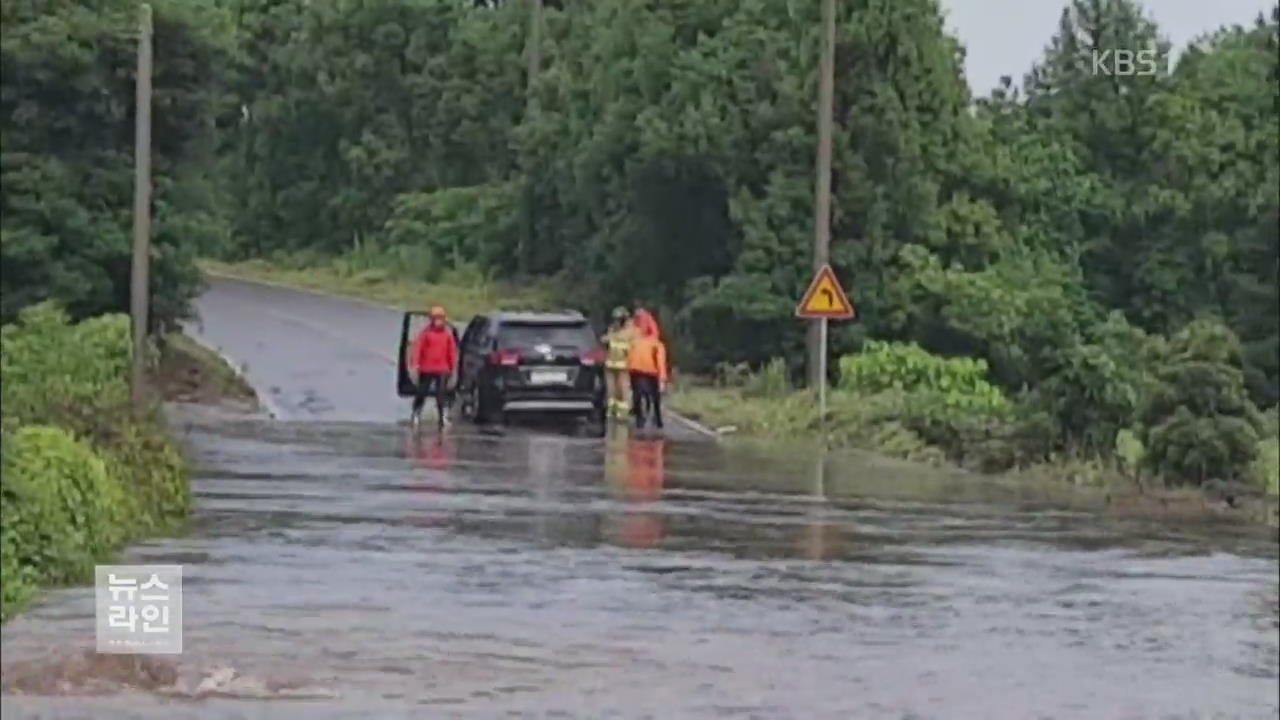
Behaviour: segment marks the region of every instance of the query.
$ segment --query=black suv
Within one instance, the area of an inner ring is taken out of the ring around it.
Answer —
[[[459,406],[464,416],[478,423],[505,421],[508,413],[569,413],[581,416],[600,433],[604,430],[606,397],[604,373],[605,351],[594,329],[580,312],[554,313],[495,312],[476,316],[467,326],[460,344]]]

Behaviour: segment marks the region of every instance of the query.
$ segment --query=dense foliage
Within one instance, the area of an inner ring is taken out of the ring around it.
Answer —
[[[199,251],[236,259],[287,253],[385,259],[386,271],[432,282],[455,273],[516,281],[561,278],[571,301],[596,311],[637,300],[661,308],[681,369],[704,372],[725,361],[759,369],[773,358],[787,358],[768,378],[799,376],[804,332],[791,310],[810,273],[819,2],[790,0],[546,2],[536,83],[525,76],[530,3],[450,0],[219,0],[202,3],[167,0],[158,7],[158,87],[172,88],[161,140],[167,204],[159,220],[175,311],[191,282],[182,258]],[[1007,82],[989,97],[972,98],[961,73],[963,50],[945,31],[937,0],[838,3],[833,261],[860,308],[862,321],[833,328],[834,352],[846,355],[890,341],[940,358],[971,357],[1012,417],[987,418],[947,441],[960,447],[999,437],[1005,462],[1063,451],[1112,454],[1122,433],[1127,453],[1180,481],[1239,476],[1258,459],[1259,409],[1280,399],[1280,131],[1280,5],[1251,25],[1213,31],[1176,57],[1135,0],[1065,0],[1060,27],[1022,83]],[[127,23],[112,13],[129,2],[4,2],[5,314],[48,294],[68,299],[73,310],[121,306],[131,61]],[[1154,75],[1096,75],[1092,52],[1149,47],[1164,60]],[[93,143],[60,142],[80,132]],[[835,375],[861,366],[834,362]]]
[[[58,299],[76,318],[128,308],[131,253],[136,55],[138,28],[137,3],[132,0],[77,2],[65,0],[4,0],[0,5],[0,240],[0,321],[12,322],[21,308],[48,299]],[[159,325],[185,315],[188,301],[199,279],[193,261],[201,245],[222,244],[225,231],[207,163],[213,150],[216,101],[223,93],[218,76],[228,57],[228,32],[199,0],[154,1],[153,158],[155,229],[152,262],[152,303]]]
[[[3,326],[0,377],[3,471],[0,475],[0,546],[0,596],[0,616],[10,617],[40,586],[87,580],[92,574],[94,562],[105,560],[127,540],[173,529],[184,520],[190,504],[186,462],[154,418],[132,416],[127,382],[131,348],[128,317],[110,314],[72,325],[64,312],[46,303],[23,309],[16,323]]]

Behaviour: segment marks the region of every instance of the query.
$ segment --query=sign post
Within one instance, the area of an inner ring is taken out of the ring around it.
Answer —
[[[817,358],[817,373],[819,408],[820,420],[825,424],[826,412],[827,359],[828,351],[828,321],[832,319],[842,320],[856,318],[856,309],[838,280],[829,264],[824,264],[818,270],[796,309],[796,317],[818,321],[819,350]]]

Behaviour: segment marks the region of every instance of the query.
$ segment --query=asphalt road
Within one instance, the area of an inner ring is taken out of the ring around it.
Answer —
[[[370,422],[402,422],[408,415],[408,402],[395,394],[396,357],[403,312],[371,303],[239,279],[212,277],[208,289],[195,303],[200,318],[186,327],[189,334],[220,351],[245,373],[271,415],[283,420],[332,420]],[[710,431],[671,412],[666,437],[687,440],[712,437]]]

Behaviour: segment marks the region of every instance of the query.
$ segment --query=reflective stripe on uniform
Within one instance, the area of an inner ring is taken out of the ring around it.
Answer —
[[[607,339],[608,351],[606,367],[610,369],[621,370],[626,370],[632,341],[632,333],[629,328],[621,328],[610,333]]]

